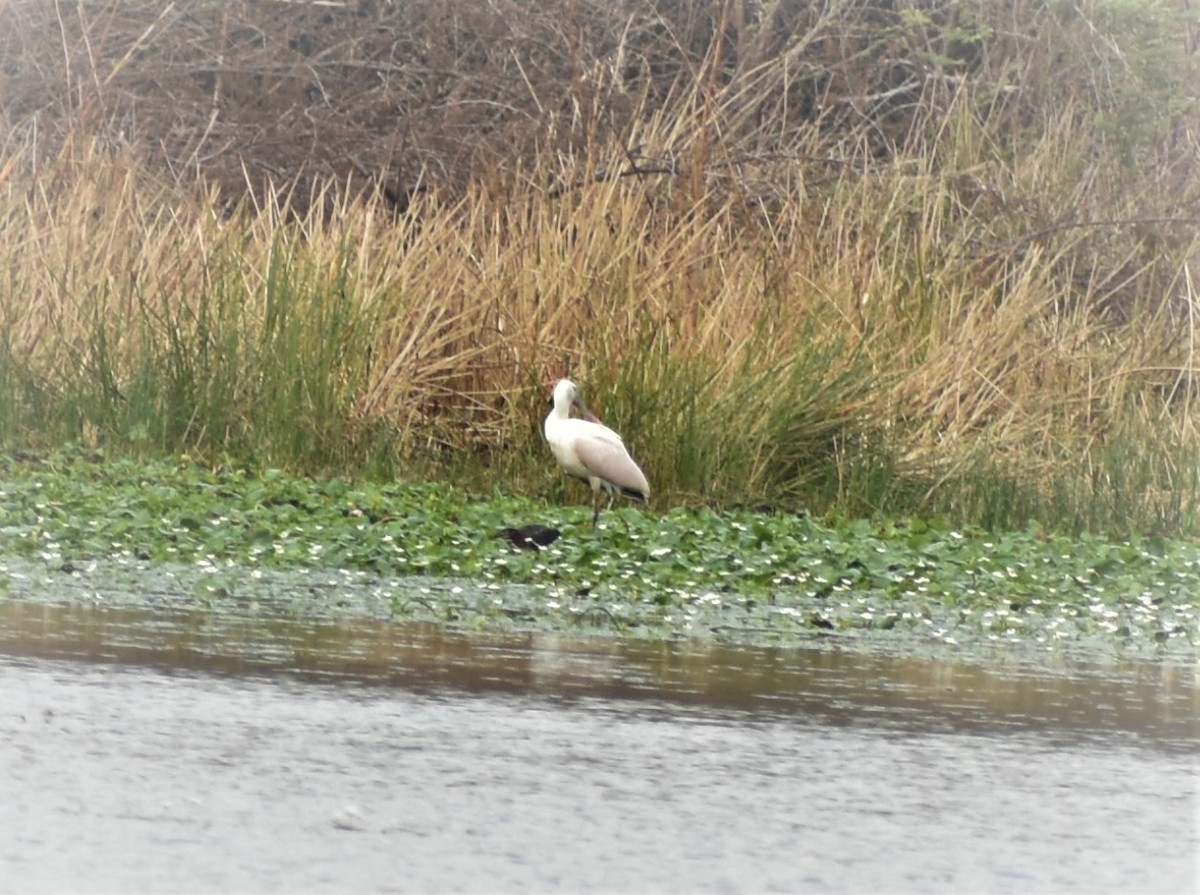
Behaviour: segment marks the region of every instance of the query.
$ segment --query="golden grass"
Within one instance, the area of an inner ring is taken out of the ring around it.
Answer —
[[[1139,261],[1136,241],[1109,262],[1130,269],[1119,287],[1121,314],[1101,314],[1114,276],[1094,267],[1079,275],[1093,236],[1072,228],[1002,254],[986,220],[961,213],[960,175],[896,168],[864,179],[848,174],[820,196],[792,195],[763,210],[705,195],[702,208],[677,204],[669,183],[632,180],[594,182],[551,201],[532,189],[497,203],[475,198],[443,206],[432,197],[414,214],[395,220],[377,205],[345,205],[337,216],[289,221],[279,206],[226,216],[209,196],[141,183],[133,164],[94,152],[31,180],[19,164],[3,185],[3,325],[10,363],[47,396],[127,387],[165,363],[172,343],[191,354],[238,352],[209,366],[232,365],[211,400],[230,411],[220,432],[200,418],[180,432],[192,446],[226,449],[231,425],[252,432],[262,422],[260,382],[273,364],[283,379],[303,381],[315,371],[336,381],[307,385],[314,393],[333,388],[345,402],[319,421],[301,397],[279,413],[328,437],[393,429],[401,455],[440,446],[462,451],[481,446],[534,455],[546,381],[566,374],[599,388],[598,408],[616,401],[632,418],[616,419],[664,492],[764,495],[779,487],[773,439],[801,437],[776,425],[798,386],[785,373],[814,356],[832,390],[823,411],[885,438],[901,469],[937,487],[977,461],[980,444],[1037,482],[1074,465],[1087,476],[1114,432],[1166,444],[1176,459],[1195,454],[1196,294],[1186,245],[1167,294],[1155,291],[1162,262]],[[672,430],[723,443],[732,437],[755,445],[753,461],[724,481],[719,447],[689,479],[669,443]],[[92,407],[87,429],[121,439],[131,424],[111,402]],[[654,394],[670,370],[689,372],[673,386],[689,394]],[[705,432],[705,420],[738,428]],[[282,335],[281,309],[296,318]],[[645,397],[616,394],[622,388],[645,390]]]

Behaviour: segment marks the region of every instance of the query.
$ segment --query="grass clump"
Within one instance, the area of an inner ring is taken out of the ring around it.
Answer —
[[[105,28],[55,12],[61,47],[51,68],[71,89],[57,106],[26,79],[4,111],[13,133],[0,155],[0,441],[10,446],[79,443],[152,454],[192,451],[304,471],[496,481],[543,498],[558,487],[539,435],[548,380],[572,375],[648,471],[659,505],[806,507],[831,518],[914,513],[1020,530],[1033,518],[1057,528],[1197,532],[1200,444],[1196,421],[1196,97],[1196,57],[1178,37],[1196,24],[1172,6],[1094,1],[1071,11],[1023,2],[1002,17],[990,3],[949,0],[901,11],[722,3],[710,17],[663,5],[657,27],[631,7],[583,6],[555,17],[494,16],[491,5],[453,23],[430,13],[428,48],[477,47],[454,57],[456,100],[430,99],[421,83],[390,80],[375,41],[339,11],[311,35],[295,12],[255,22],[240,65],[284,97],[298,73],[317,80],[307,97],[330,95],[334,74],[374,68],[387,96],[359,84],[362,115],[378,101],[420,110],[443,128],[438,140],[409,118],[418,174],[396,203],[396,156],[368,165],[373,191],[348,174],[316,179],[317,156],[270,155],[265,143],[244,142],[249,102],[230,71],[189,55],[181,73],[161,62],[180,23],[169,14],[126,29],[131,3],[108,8]],[[346,113],[313,99],[311,143],[344,147],[324,170],[339,172],[368,131],[350,131]],[[215,32],[199,10],[185,51],[227,60],[232,23],[268,7],[230,4]],[[206,127],[189,131],[182,106],[162,106],[163,90],[184,95],[194,81],[208,89]],[[185,155],[153,148],[154,124],[191,135]],[[286,77],[253,47],[306,56]],[[374,35],[412,12],[370,7]],[[139,96],[143,128],[122,131]],[[19,45],[12,56],[32,64],[34,46]],[[224,149],[210,142],[219,122],[229,137]],[[509,109],[468,121],[465,109]],[[31,23],[41,7],[17,4]]]

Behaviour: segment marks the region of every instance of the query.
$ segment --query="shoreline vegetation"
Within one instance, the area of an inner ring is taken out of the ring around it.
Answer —
[[[209,468],[186,457],[154,461],[107,458],[91,451],[0,457],[1,596],[11,599],[109,605],[165,604],[204,612],[325,617],[331,613],[435,624],[467,632],[618,633],[626,637],[767,646],[949,650],[964,657],[996,655],[1044,664],[1070,660],[1105,663],[1145,660],[1193,668],[1200,643],[1200,544],[1148,536],[1123,539],[1055,534],[1037,526],[1007,533],[952,527],[943,520],[848,521],[832,524],[790,513],[677,508],[656,516],[629,509],[614,510],[593,530],[586,502],[568,508],[500,492],[473,494],[453,486],[298,478],[279,469]],[[562,532],[546,549],[518,550],[499,535],[502,528],[534,519],[553,524]]]
[[[1090,533],[1119,541],[1200,535],[1200,251],[1200,65],[1197,10],[1179,2],[933,0],[902,5],[849,3],[528,3],[89,3],[67,6],[14,0],[0,50],[6,61],[0,110],[0,447],[53,454],[66,445],[147,461],[178,456],[333,480],[454,482],[463,492],[521,494],[544,507],[569,495],[540,436],[549,381],[570,374],[648,472],[656,498],[642,525],[688,513],[793,518],[800,509],[836,528],[860,520],[937,519],[948,530]]]

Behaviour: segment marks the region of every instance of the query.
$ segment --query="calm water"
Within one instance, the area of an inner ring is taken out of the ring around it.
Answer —
[[[1200,878],[1200,739],[1196,669],[1148,663],[1095,667],[876,655],[828,648],[784,651],[685,647],[596,638],[474,637],[380,621],[220,615],[197,611],[8,602],[0,609],[0,889],[19,892],[440,891],[796,891],[1195,892]]]

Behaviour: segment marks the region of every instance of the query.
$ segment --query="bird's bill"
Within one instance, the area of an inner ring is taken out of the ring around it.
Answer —
[[[577,396],[572,403],[579,411],[584,420],[595,423],[601,423],[601,420],[591,412],[589,408]]]

